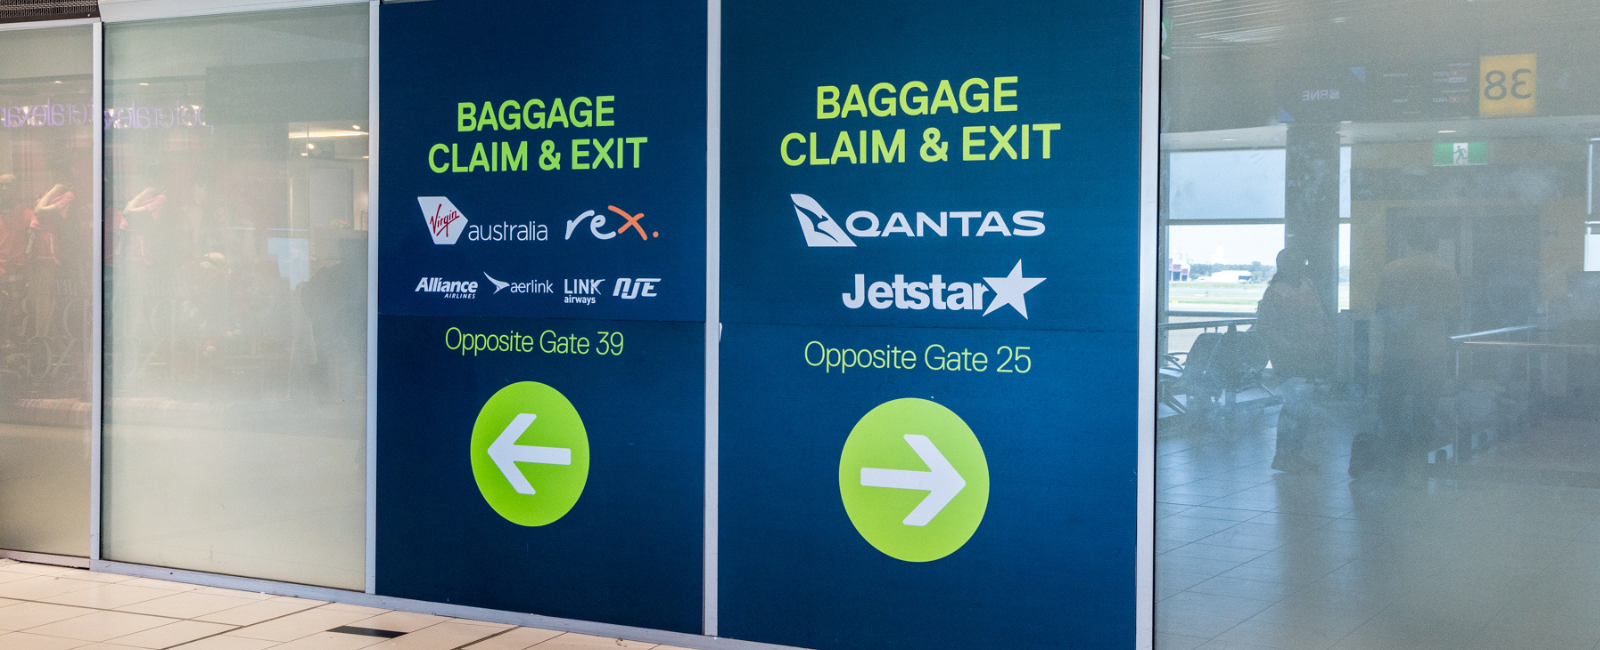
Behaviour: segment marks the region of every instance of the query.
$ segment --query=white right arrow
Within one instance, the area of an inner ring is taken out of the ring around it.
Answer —
[[[903,521],[904,526],[925,526],[965,487],[966,482],[926,436],[909,434],[903,437],[931,471],[918,471],[872,468],[861,468],[861,486],[926,491],[930,492]]]
[[[490,446],[487,451],[490,458],[518,493],[532,495],[536,492],[515,463],[529,463],[563,465],[571,465],[571,449],[562,448],[516,445],[516,440],[532,425],[537,415],[524,413],[517,415]]]

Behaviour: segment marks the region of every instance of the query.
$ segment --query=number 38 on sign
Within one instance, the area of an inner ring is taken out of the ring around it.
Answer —
[[[1536,115],[1536,96],[1537,54],[1519,54],[1515,55],[1487,56],[1481,57],[1479,70],[1480,90],[1479,98],[1480,116]]]

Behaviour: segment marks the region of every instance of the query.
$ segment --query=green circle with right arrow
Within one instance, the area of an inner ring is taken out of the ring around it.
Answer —
[[[476,483],[487,504],[505,519],[522,526],[543,526],[557,521],[574,507],[586,485],[590,456],[586,431],[581,418],[572,403],[557,390],[542,383],[526,381],[509,385],[496,392],[481,409],[474,426],[470,447],[471,464]]]
[[[927,562],[942,558],[961,548],[977,530],[986,510],[990,487],[987,461],[978,439],[969,426],[951,410],[930,400],[903,398],[880,404],[860,419],[845,442],[839,466],[839,486],[844,507],[854,527],[871,546],[892,557],[909,562]]]

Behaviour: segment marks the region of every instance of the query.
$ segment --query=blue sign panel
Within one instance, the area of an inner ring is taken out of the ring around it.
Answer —
[[[505,316],[704,321],[706,20],[704,2],[595,2],[561,6],[450,0],[383,9],[381,152],[382,202],[380,312],[387,314]]]
[[[721,288],[726,326],[721,344],[719,635],[812,648],[1130,647],[1134,642],[1137,434],[1139,5],[1018,1],[1003,2],[727,4],[723,16]]]
[[[730,4],[724,8],[722,296],[724,321],[997,328],[1093,329],[1129,326],[1138,290],[1134,265],[1137,240],[1138,6],[1049,2],[876,4],[842,2],[783,6]]]
[[[381,316],[378,467],[377,594],[692,633],[700,632],[703,522],[703,324],[440,317]],[[509,417],[492,421],[503,399],[529,383],[549,389],[510,405]],[[566,450],[567,458],[539,458],[537,450]],[[536,416],[522,431],[516,416],[525,413]],[[548,506],[540,499],[564,496],[571,498]],[[509,428],[512,437],[496,447]]]
[[[442,0],[382,6],[381,222],[379,294],[376,588],[378,594],[689,633],[702,632],[704,513],[704,417],[706,5],[702,2],[633,3],[611,0],[563,5]]]

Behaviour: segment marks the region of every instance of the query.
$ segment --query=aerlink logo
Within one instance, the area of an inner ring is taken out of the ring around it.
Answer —
[[[982,282],[945,282],[943,274],[932,274],[928,280],[907,282],[905,274],[894,274],[892,282],[880,281],[868,283],[865,274],[855,274],[853,291],[841,294],[843,305],[852,310],[868,305],[876,309],[926,310],[983,310],[984,317],[1009,304],[1022,318],[1028,318],[1025,294],[1046,279],[1025,277],[1022,270],[1022,260],[1018,260],[1008,275],[1000,277],[984,277]],[[921,237],[930,232],[939,237],[949,236],[951,216],[961,221],[960,237],[981,237],[987,234],[1030,237],[1043,234],[1046,229],[1041,211],[1018,211],[1012,217],[1013,227],[1007,225],[998,212],[940,212],[938,222],[918,211],[915,231],[903,213],[895,212],[881,231],[877,215],[866,211],[851,213],[843,230],[813,198],[803,194],[790,194],[808,247],[857,247],[847,233],[862,237],[884,237],[897,233],[910,237]],[[974,236],[970,221],[982,218]],[[857,228],[858,222],[867,222],[866,228]]]

